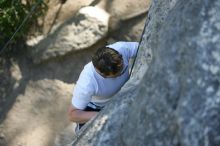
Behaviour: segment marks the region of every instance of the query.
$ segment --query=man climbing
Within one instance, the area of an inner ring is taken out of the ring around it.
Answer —
[[[72,104],[69,108],[68,113],[70,121],[78,123],[76,131],[77,131],[88,121],[93,117],[97,115],[98,111],[100,111],[110,100],[113,95],[117,93],[129,78],[129,60],[135,56],[137,51],[138,46],[138,42],[118,42],[111,45],[106,46],[97,50],[93,56],[92,61],[85,65],[80,75],[73,92]]]

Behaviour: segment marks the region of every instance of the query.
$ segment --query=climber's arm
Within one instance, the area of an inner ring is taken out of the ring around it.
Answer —
[[[71,104],[68,110],[68,112],[69,120],[73,122],[80,123],[85,123],[87,122],[92,118],[98,114],[98,112],[92,111],[84,111],[80,109],[78,109],[72,105]]]
[[[72,98],[71,104],[68,110],[68,112],[69,120],[73,122],[80,123],[85,123],[88,121],[97,114],[97,112],[91,111],[84,111],[91,100],[95,90],[94,91],[93,83],[91,80],[90,74],[89,70],[83,69],[77,82],[74,88]]]

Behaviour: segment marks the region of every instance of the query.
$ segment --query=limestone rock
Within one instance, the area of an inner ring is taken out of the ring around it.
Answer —
[[[87,145],[92,146],[116,146],[120,145],[133,146],[135,145],[140,146],[220,146],[220,140],[220,62],[220,21],[219,17],[220,13],[220,0],[209,1],[207,0],[191,0],[187,1],[181,0],[165,0],[161,1],[157,0],[153,0],[142,41],[140,47],[132,77],[115,97],[111,103],[105,107],[95,119],[89,122],[85,128],[81,132],[78,139],[75,140],[72,145],[76,145],[83,146]],[[152,50],[152,61],[148,64],[147,54]]]
[[[32,51],[33,60],[35,63],[39,63],[45,60],[50,59],[55,57],[59,57],[71,52],[88,48],[95,44],[98,41],[104,38],[106,35],[108,31],[108,26],[109,14],[103,10],[99,8],[95,7],[85,7],[81,9],[80,8],[78,15],[74,17],[68,21],[64,24],[60,26],[52,33],[46,38],[38,43]]]
[[[99,0],[99,1],[96,6],[104,9],[111,14],[110,22],[109,25],[109,29],[112,33],[113,30],[115,34],[118,35],[127,34],[125,33],[131,31],[126,25],[133,25],[137,24],[136,20],[132,20],[135,18],[141,15],[142,14],[147,14],[147,12],[149,9],[150,4],[150,0],[140,0],[136,1],[126,0]],[[143,29],[143,25],[142,20],[141,21],[137,22],[142,24],[141,29]],[[140,36],[139,36],[135,38],[140,40]],[[122,34],[121,29],[125,31]],[[123,21],[126,24],[124,25],[122,25]]]
[[[87,6],[94,0],[73,0],[75,1],[69,0],[65,0],[67,1],[63,4],[62,5],[61,0],[49,0],[48,4],[47,2],[48,10],[46,13],[45,17],[43,21],[43,30],[44,34],[46,34],[50,31],[54,24],[55,25],[64,22],[64,21],[69,19],[74,16],[81,7]]]

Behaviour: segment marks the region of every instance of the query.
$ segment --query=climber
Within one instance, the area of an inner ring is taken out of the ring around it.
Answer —
[[[92,57],[92,61],[85,65],[81,73],[74,89],[72,99],[72,103],[68,110],[68,114],[70,121],[77,123],[76,132],[88,121],[92,118],[97,115],[97,114],[110,100],[113,95],[118,92],[125,83],[129,78],[129,60],[136,56],[138,46],[138,42],[116,42],[116,43],[100,48],[96,52]]]

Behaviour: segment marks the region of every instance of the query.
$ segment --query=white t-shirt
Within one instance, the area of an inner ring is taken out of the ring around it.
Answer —
[[[89,102],[93,102],[94,104],[99,106],[103,106],[110,100],[113,95],[117,93],[129,78],[129,59],[133,58],[136,54],[138,46],[138,42],[117,42],[115,43],[106,47],[108,47],[116,50],[122,55],[124,63],[123,74],[115,78],[106,78],[102,77],[99,73],[97,73],[92,63],[93,62],[90,62],[86,65],[84,67],[80,75],[73,92],[72,103],[73,106],[79,109],[85,109]]]

